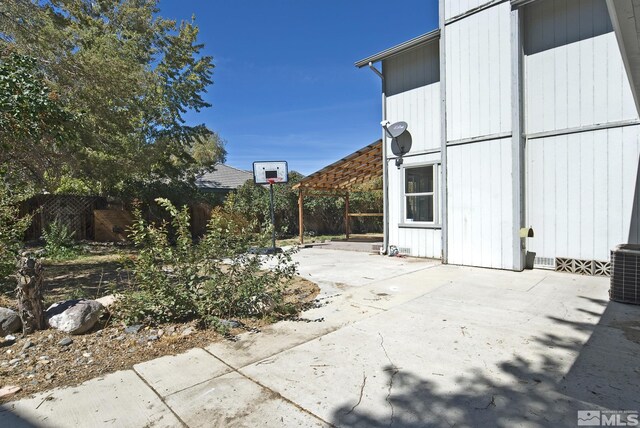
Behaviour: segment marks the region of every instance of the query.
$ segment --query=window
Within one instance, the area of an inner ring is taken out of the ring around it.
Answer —
[[[425,165],[427,166],[409,167],[405,168],[404,187],[405,208],[404,222],[412,222],[435,223],[436,219],[436,202],[435,198],[436,180],[436,173],[437,169],[436,165]]]

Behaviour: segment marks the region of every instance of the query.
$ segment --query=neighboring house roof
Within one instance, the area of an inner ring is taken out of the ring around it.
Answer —
[[[247,181],[253,179],[253,173],[249,171],[239,169],[223,164],[217,164],[213,171],[205,173],[196,178],[196,186],[201,190],[217,192],[226,192],[237,189]]]
[[[373,63],[386,59],[426,43],[438,40],[440,36],[440,30],[437,29],[417,37],[390,48],[366,58],[355,63],[356,67],[361,68]]]

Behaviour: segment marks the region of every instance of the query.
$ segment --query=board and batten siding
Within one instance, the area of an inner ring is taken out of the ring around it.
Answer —
[[[440,105],[439,52],[438,43],[430,43],[410,50],[387,60],[383,61],[383,70],[385,77],[385,89],[387,112],[387,119],[391,122],[406,121],[412,137],[412,146],[411,153],[413,154],[440,147]],[[388,146],[389,157],[393,155]],[[387,145],[392,141],[387,138]]]
[[[431,42],[417,47],[383,61],[383,71],[385,78],[386,112],[389,122],[406,121],[412,137],[412,149],[404,161],[405,166],[439,162],[440,157],[439,153],[427,154],[423,152],[441,148],[440,76],[439,71],[439,47],[437,42]],[[404,170],[395,166],[390,146],[388,145],[389,222],[389,244],[408,250],[410,256],[436,258],[441,257],[441,230],[437,228],[400,227],[403,222],[403,184]],[[390,145],[391,140],[387,139],[386,143]]]
[[[447,152],[448,198],[448,262],[454,264],[505,269],[514,269],[512,197],[512,160],[511,137],[494,140],[448,147]]]
[[[487,0],[439,0],[444,1],[444,5],[445,21],[459,16],[464,14],[472,10],[496,1],[494,0],[489,1]]]
[[[610,250],[620,243],[640,243],[640,209],[638,172],[640,153],[640,126],[636,125],[530,140],[527,145],[527,222],[534,228],[535,238],[528,239],[527,250],[535,252],[537,257],[557,257],[605,261],[610,259]]]
[[[403,209],[404,199],[403,195],[404,177],[404,167],[407,167],[440,162],[440,157],[439,153],[434,153],[406,158],[402,168],[397,168],[393,161],[389,161],[388,177],[389,177],[388,183],[390,191],[389,210],[389,245],[395,245],[402,249],[408,249],[410,255],[416,257],[441,258],[441,245],[442,237],[440,228],[423,228],[400,226],[403,222]],[[441,213],[437,213],[439,218]]]
[[[637,120],[637,112],[605,3],[600,0],[543,0],[524,7],[524,69],[526,152],[526,192],[527,224],[533,226],[535,237],[527,240],[527,249],[544,258],[566,258],[607,261],[610,257],[610,250],[619,243],[638,243],[638,167],[640,126],[629,126],[534,138],[536,133],[592,126]]]
[[[447,224],[448,263],[506,269],[515,267],[513,229],[512,141],[507,135],[512,131],[511,68],[511,5],[507,2],[496,4],[445,26],[446,72],[447,144],[480,137],[489,138],[485,141],[447,146]],[[457,2],[460,8],[453,15],[465,12],[475,6],[468,2]]]
[[[511,131],[511,50],[510,3],[499,4],[445,26],[446,64],[447,141],[453,141],[482,136],[487,136]]]
[[[527,134],[587,126],[612,122],[636,119],[637,113],[632,93],[609,17],[605,1],[601,0],[542,0],[525,7],[524,18],[525,129]]]

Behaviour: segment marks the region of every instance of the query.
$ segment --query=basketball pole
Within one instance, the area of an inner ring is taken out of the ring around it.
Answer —
[[[273,180],[269,179],[270,197],[270,210],[272,229],[272,248],[275,254],[276,248],[276,237],[275,224],[274,201]]]

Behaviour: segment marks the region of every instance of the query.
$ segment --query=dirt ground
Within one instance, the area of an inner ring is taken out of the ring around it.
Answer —
[[[17,333],[15,342],[0,342],[0,388],[6,386],[20,386],[20,392],[0,402],[14,400],[57,387],[77,385],[87,380],[116,371],[130,368],[135,364],[166,355],[178,354],[194,347],[202,347],[219,340],[233,340],[235,335],[248,331],[257,332],[274,319],[238,319],[242,327],[233,328],[226,337],[211,329],[198,329],[195,323],[167,324],[151,328],[143,327],[136,331],[126,330],[126,326],[107,319],[87,334],[74,336],[52,329],[37,332],[26,337]],[[129,257],[126,253],[102,254],[92,255],[68,262],[45,263],[45,299],[47,304],[66,299],[83,297],[92,299],[109,294],[128,283],[131,275],[124,269],[123,258]],[[300,308],[313,305],[319,290],[318,285],[297,276],[285,291],[284,299]],[[0,298],[0,307],[15,307],[15,301],[10,294],[2,294]],[[65,345],[60,344],[61,339],[70,338],[72,343]]]

